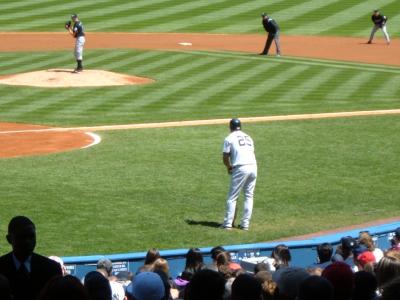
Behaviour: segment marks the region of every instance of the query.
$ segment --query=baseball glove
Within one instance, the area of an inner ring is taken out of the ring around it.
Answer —
[[[65,24],[65,29],[67,29],[68,30],[71,26],[71,21],[67,21]]]

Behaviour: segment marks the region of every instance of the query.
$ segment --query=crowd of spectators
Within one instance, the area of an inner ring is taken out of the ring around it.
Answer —
[[[239,263],[232,261],[230,253],[221,246],[214,247],[211,251],[212,263],[205,264],[202,252],[197,248],[190,248],[186,255],[186,263],[179,276],[173,279],[170,275],[168,261],[161,257],[158,249],[149,249],[143,265],[134,273],[124,271],[113,274],[113,263],[107,258],[99,259],[95,271],[88,272],[82,280],[68,274],[60,258],[56,257],[47,258],[35,253],[36,237],[35,225],[27,217],[15,217],[10,221],[7,238],[12,248],[11,252],[0,257],[0,299],[11,300],[124,300],[171,300],[175,299],[192,300],[376,300],[400,300],[400,228],[396,229],[392,242],[392,247],[383,251],[377,247],[368,232],[360,232],[358,239],[348,236],[343,238],[335,250],[328,242],[317,246],[317,261],[306,268],[293,265],[290,249],[283,244],[276,246],[269,258],[257,263],[252,271],[244,270]]]

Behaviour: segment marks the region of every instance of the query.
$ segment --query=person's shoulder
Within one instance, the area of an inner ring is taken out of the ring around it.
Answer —
[[[10,252],[1,256],[0,257],[0,264],[3,265],[11,261],[12,263],[12,252]]]
[[[39,264],[43,266],[46,266],[50,268],[60,268],[60,264],[53,260],[52,260],[45,256],[35,253],[33,253],[31,259],[32,263]]]

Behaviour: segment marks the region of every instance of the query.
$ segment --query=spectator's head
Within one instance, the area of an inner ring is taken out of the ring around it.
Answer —
[[[396,277],[400,277],[400,252],[398,251],[388,251],[385,255],[379,262],[376,266],[375,270],[379,287],[381,287]]]
[[[136,300],[160,300],[164,299],[165,295],[165,288],[164,283],[160,276],[153,272],[142,272],[135,276],[132,282],[127,288],[127,293],[131,295]]]
[[[92,271],[87,274],[86,275],[84,279],[84,286],[88,292],[92,300],[111,300],[112,296],[112,294],[110,284],[108,279],[103,276],[100,272],[96,271]]]
[[[298,300],[333,300],[334,290],[332,284],[328,280],[323,277],[317,276],[310,276],[303,281],[300,285],[299,290]]]
[[[146,255],[145,261],[144,264],[147,265],[153,264],[155,260],[161,257],[158,249],[154,248],[150,248],[152,249],[149,249]]]
[[[17,216],[12,218],[8,226],[8,233],[6,237],[8,242],[12,245],[13,252],[17,259],[21,261],[25,261],[33,252],[35,248],[36,244],[36,231],[34,223],[28,218],[24,216]]]
[[[130,283],[133,279],[133,273],[128,271],[120,271],[114,276],[116,277],[116,281],[120,283],[124,288],[125,289],[127,285],[131,284]]]
[[[259,262],[261,263],[257,263],[254,268],[254,274],[256,274],[260,272],[261,271],[271,271],[270,268],[269,264],[268,264],[264,262]]]
[[[317,246],[317,248],[318,260],[319,258],[319,263],[323,263],[328,262],[330,261],[333,253],[333,249],[331,244],[329,243],[323,243]]]
[[[222,275],[212,270],[204,269],[199,271],[195,274],[190,282],[186,287],[184,300],[222,300],[224,296],[226,282]]]
[[[169,276],[169,266],[168,261],[162,258],[158,258],[153,264],[153,270],[154,272],[158,271],[163,272],[168,278]]]
[[[277,285],[276,284],[273,280],[272,277],[272,273],[268,271],[260,271],[255,275],[256,279],[260,282],[262,289],[262,299],[265,300],[272,300],[275,294],[276,289]]]
[[[360,270],[368,270],[371,272],[373,269],[373,265],[374,265],[376,261],[375,256],[372,252],[368,251],[365,251],[357,256],[354,260],[355,264],[358,268]]]
[[[376,277],[372,273],[364,271],[360,271],[354,274],[354,288],[352,300],[370,300],[374,299],[376,295],[377,283]]]
[[[346,237],[341,238],[341,249],[344,255],[345,256],[349,256],[352,252],[352,250],[356,247],[357,243],[355,239],[354,238],[350,236],[346,236]]]
[[[186,260],[185,269],[189,269],[194,271],[195,272],[202,268],[203,264],[203,256],[199,248],[190,248],[186,255]]]
[[[72,300],[70,299],[79,300],[89,300],[91,299],[88,292],[84,287],[82,283],[75,277],[71,275],[67,275],[65,276],[58,276],[51,279],[46,285],[43,289],[39,297],[39,300]]]
[[[361,245],[364,245],[368,250],[369,251],[373,252],[375,249],[375,245],[374,241],[372,237],[369,233],[368,231],[363,231],[359,233],[358,243]]]
[[[302,268],[294,267],[283,268],[279,276],[276,280],[279,295],[280,299],[294,300],[298,294],[300,284],[307,278],[310,276],[306,270]]]
[[[11,292],[11,288],[9,282],[7,278],[1,274],[0,275],[0,299],[5,300],[11,300],[12,299]]]
[[[210,252],[211,253],[211,257],[214,262],[215,262],[218,254],[222,252],[225,252],[225,249],[221,246],[215,246],[217,247],[213,247]]]
[[[231,296],[231,300],[260,300],[262,289],[261,284],[253,275],[247,274],[240,274],[234,281],[232,285]]]
[[[60,264],[62,271],[62,272],[64,276],[68,274],[68,272],[65,266],[63,261],[60,257],[56,256],[49,256],[49,260],[50,259]]]
[[[351,297],[354,284],[354,275],[349,265],[343,262],[334,262],[325,268],[322,273],[322,277],[323,277],[330,281],[334,288],[334,300],[347,300]]]
[[[229,265],[230,263],[230,256],[228,252],[221,252],[217,255],[216,262],[217,270],[222,274],[225,279],[229,279],[229,278],[233,277],[233,269],[232,271]]]
[[[109,277],[112,275],[113,266],[112,261],[106,258],[101,258],[97,263],[97,267],[96,265],[97,270],[103,274],[104,276]]]
[[[400,227],[398,227],[397,229],[396,227],[393,238],[396,244],[400,243]]]
[[[379,299],[384,300],[396,300],[400,299],[400,277],[397,277],[390,281],[382,287],[382,297]]]
[[[275,267],[279,268],[281,266],[289,266],[289,264],[291,260],[291,256],[289,248],[285,245],[284,244],[280,244],[275,247],[271,254],[271,256],[275,261]]]

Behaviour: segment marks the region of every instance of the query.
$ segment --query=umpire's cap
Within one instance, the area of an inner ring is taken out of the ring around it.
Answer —
[[[241,128],[241,121],[239,119],[235,118],[233,118],[232,120],[231,118],[230,125],[230,129],[233,130],[240,130]]]

